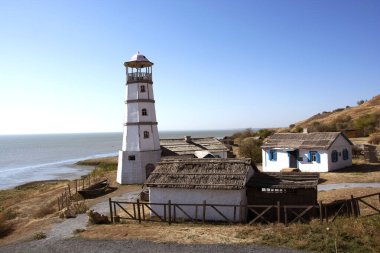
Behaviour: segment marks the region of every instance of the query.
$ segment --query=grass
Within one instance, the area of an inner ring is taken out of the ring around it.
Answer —
[[[172,242],[189,244],[196,243],[202,243],[206,244],[215,243],[240,244],[256,244],[291,248],[315,252],[380,252],[380,216],[364,217],[358,219],[348,218],[341,218],[334,221],[334,223],[321,223],[315,219],[309,224],[292,224],[287,227],[282,224],[264,225],[245,225],[197,224],[185,223],[169,225],[165,223],[147,223],[139,224],[135,222],[128,221],[127,224],[119,224],[111,226],[103,225],[91,226],[87,230],[82,232],[81,236],[85,238],[98,239],[105,238],[122,240],[125,239],[139,239],[165,243],[166,242]]]
[[[106,172],[113,171],[117,169],[118,159],[117,157],[107,157],[105,158],[101,158],[91,159],[80,161],[76,163],[77,165],[86,166],[95,166],[96,168],[91,172],[91,176],[103,176]]]

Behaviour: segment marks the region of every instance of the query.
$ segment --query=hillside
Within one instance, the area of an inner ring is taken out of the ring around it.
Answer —
[[[294,124],[290,125],[290,132],[297,132],[302,131],[303,128],[307,128],[311,131],[338,131],[348,129],[352,129],[365,128],[368,121],[371,121],[374,126],[378,128],[379,127],[380,111],[380,94],[371,99],[357,106],[350,107],[348,106],[344,108],[339,108],[331,112],[322,112],[315,115],[305,120],[298,122]],[[367,134],[373,131],[373,129],[367,131],[364,129]],[[365,122],[363,127],[363,122]]]

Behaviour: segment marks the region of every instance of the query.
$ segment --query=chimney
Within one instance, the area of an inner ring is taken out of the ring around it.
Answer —
[[[303,128],[303,133],[308,133],[308,128]]]
[[[191,143],[192,139],[191,141],[191,136],[185,136],[185,139],[186,143]]]

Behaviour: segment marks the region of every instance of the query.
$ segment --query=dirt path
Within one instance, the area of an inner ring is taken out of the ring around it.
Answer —
[[[149,253],[153,252],[172,253],[176,252],[185,253],[197,252],[234,253],[260,252],[269,253],[289,253],[304,252],[282,248],[275,248],[263,246],[251,245],[238,245],[216,244],[187,244],[165,243],[156,243],[147,241],[137,240],[89,240],[77,238],[54,241],[45,241],[43,244],[38,241],[27,242],[0,247],[0,252],[5,253],[12,253],[16,252],[21,253],[52,253],[56,252],[65,253],[71,253],[82,252],[101,253],[105,252],[110,253],[131,252],[138,253]]]
[[[80,214],[75,218],[67,219],[62,222],[57,224],[47,233],[47,238],[43,241],[49,241],[53,240],[54,241],[62,239],[66,239],[72,237],[73,237],[73,232],[78,229],[85,229],[88,222],[88,218],[87,214]],[[121,195],[111,198],[115,200],[136,201],[140,193],[140,189],[139,191],[127,192]],[[101,214],[105,214],[109,213],[109,204],[108,200],[95,204],[89,208]]]

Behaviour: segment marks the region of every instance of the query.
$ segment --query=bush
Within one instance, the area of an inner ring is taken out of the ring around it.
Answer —
[[[374,132],[379,126],[380,128],[380,114],[365,114],[355,120],[354,124],[357,129],[362,129],[363,131],[366,136]]]
[[[57,210],[54,208],[55,202],[51,202],[46,205],[41,206],[34,214],[33,217],[36,218],[42,218],[46,216],[47,215],[54,213]]]
[[[38,232],[34,234],[33,237],[34,240],[38,240],[45,239],[47,237],[46,233],[42,232]]]
[[[258,140],[251,138],[247,138],[242,141],[239,147],[239,154],[241,157],[250,158],[251,158],[252,161],[256,163],[261,163],[262,161],[261,144],[263,143],[259,140]]]
[[[380,133],[375,134],[371,135],[368,141],[369,144],[378,145],[380,145]]]
[[[0,238],[2,238],[10,234],[13,230],[13,225],[6,220],[8,220],[4,215],[3,213],[0,213]]]

